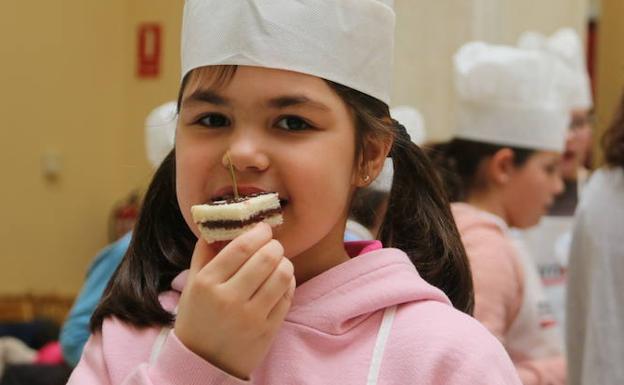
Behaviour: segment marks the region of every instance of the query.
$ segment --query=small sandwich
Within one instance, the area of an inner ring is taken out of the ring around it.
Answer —
[[[194,221],[198,226],[203,238],[209,243],[217,241],[228,241],[249,230],[257,223],[264,222],[274,227],[283,223],[282,210],[278,194],[274,192],[265,192],[242,197],[216,201],[207,204],[191,206],[191,211]]]

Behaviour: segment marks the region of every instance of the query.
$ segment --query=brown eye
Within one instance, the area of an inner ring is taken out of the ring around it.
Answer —
[[[312,128],[309,124],[302,119],[294,116],[288,116],[290,117],[285,117],[281,119],[277,122],[277,126],[285,130],[294,131],[299,131],[306,130]]]
[[[197,123],[204,126],[209,127],[222,127],[230,125],[229,119],[225,116],[221,114],[209,114],[199,119]]]
[[[548,174],[553,175],[559,172],[560,167],[559,164],[549,164],[545,165],[544,169]]]

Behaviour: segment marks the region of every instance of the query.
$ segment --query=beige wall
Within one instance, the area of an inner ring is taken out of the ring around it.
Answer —
[[[31,2],[11,0],[0,2],[0,113],[1,119],[0,140],[4,148],[0,153],[0,173],[2,177],[0,204],[3,219],[0,225],[0,294],[29,291],[44,292],[75,293],[81,285],[87,265],[98,249],[107,243],[107,216],[114,203],[132,189],[145,185],[150,173],[143,150],[143,119],[151,107],[174,96],[177,82],[177,69],[179,17],[182,1],[162,0],[137,1],[111,0],[78,0],[38,1],[35,14]],[[135,30],[138,21],[163,21],[165,33],[165,59],[163,69],[167,75],[158,80],[138,80],[134,78]],[[41,159],[47,153],[59,155],[63,169],[57,181],[48,181],[42,176]]]
[[[163,44],[164,55],[162,63],[161,76],[157,79],[141,79],[135,76],[134,62],[136,54],[132,50],[132,56],[127,66],[133,70],[126,72],[125,80],[128,86],[127,104],[128,108],[125,150],[124,181],[128,186],[146,186],[149,182],[152,170],[147,161],[144,148],[144,121],[148,113],[155,107],[163,103],[177,98],[180,75],[180,36],[183,0],[134,0],[128,2],[127,11],[129,34],[129,39],[134,39],[134,35],[139,24],[143,22],[156,22],[162,25],[164,35]]]
[[[530,29],[549,34],[564,26],[572,27],[584,34],[584,25],[587,13],[587,0],[413,0],[395,0],[397,12],[397,38],[396,45],[393,105],[405,104],[415,106],[423,113],[429,138],[436,140],[449,137],[454,124],[454,112],[452,78],[452,55],[464,43],[471,40],[483,40],[493,43],[514,44],[522,32]]]
[[[599,30],[597,57],[596,111],[597,121],[595,132],[595,139],[597,158],[597,163],[601,163],[600,151],[598,147],[600,137],[610,122],[615,112],[623,91],[624,81],[624,51],[621,46],[624,39],[624,25],[621,20],[624,15],[624,2],[620,0],[602,0]]]
[[[66,0],[53,2],[39,2],[36,14],[30,1],[3,1],[0,6],[0,81],[2,88],[0,100],[1,132],[0,172],[3,181],[0,196],[2,219],[0,226],[0,292],[75,290],[84,271],[86,258],[105,242],[106,209],[123,190],[116,172],[120,152],[117,145],[121,140],[119,127],[125,124],[125,85],[119,80],[124,74],[125,30],[123,1]],[[41,158],[47,151],[60,155],[63,168],[59,180],[51,184],[42,177]]]

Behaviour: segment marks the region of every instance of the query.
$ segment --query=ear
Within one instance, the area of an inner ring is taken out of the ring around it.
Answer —
[[[358,187],[366,187],[380,174],[392,145],[392,137],[387,138],[378,138],[365,140],[363,146],[357,169],[355,175],[354,185]]]
[[[504,185],[509,182],[515,169],[514,160],[514,152],[509,148],[503,148],[495,153],[492,157],[487,168],[488,180],[498,185]]]

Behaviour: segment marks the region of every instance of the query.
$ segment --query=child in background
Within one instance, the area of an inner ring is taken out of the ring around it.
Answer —
[[[92,319],[93,333],[69,384],[484,384],[518,384],[517,374],[500,343],[469,315],[473,304],[470,271],[446,198],[425,155],[412,143],[404,127],[390,119],[388,105],[395,15],[389,1],[305,1],[187,0],[185,8],[182,37],[182,78],[175,148],[159,168],[148,191],[129,249]],[[262,223],[220,248],[204,241],[191,217],[190,206],[216,200],[233,194],[232,167],[242,196],[265,191],[278,192],[282,202],[284,224],[274,229]],[[394,179],[387,213],[378,241],[343,244],[345,224],[354,192],[375,180],[389,154],[394,162]]]
[[[588,170],[584,168],[588,158],[591,145],[591,127],[590,118],[592,106],[592,93],[590,81],[586,66],[584,46],[577,32],[569,28],[565,28],[548,37],[535,32],[526,32],[519,38],[518,46],[530,49],[535,49],[560,59],[575,74],[570,79],[572,91],[571,117],[561,164],[561,168],[564,185],[564,191],[556,197],[547,214],[540,221],[538,225],[518,233],[534,260],[540,273],[546,295],[553,308],[554,315],[562,330],[565,330],[565,303],[567,283],[567,271],[572,229],[574,225],[574,211],[587,178]]]
[[[577,211],[570,257],[570,270],[567,303],[568,321],[566,330],[570,385],[618,385],[624,383],[624,303],[624,288],[622,277],[624,270],[624,245],[621,238],[624,225],[624,95],[620,101],[618,112],[610,127],[605,133],[602,142],[606,165],[595,172],[589,181]]]
[[[535,225],[562,189],[559,166],[569,119],[569,91],[566,87],[568,73],[560,61],[541,52],[475,42],[463,46],[455,56],[456,89],[459,103],[458,126],[453,141],[433,149],[432,155],[441,165],[442,176],[450,187],[453,213],[472,268],[475,292],[475,316],[503,343],[515,364],[524,384],[566,384],[566,371],[561,335],[543,292],[539,277],[532,260],[510,234],[509,227],[525,228]]]

